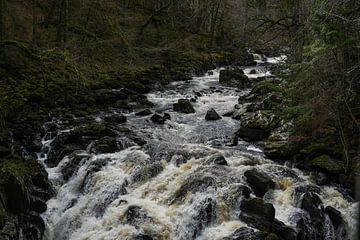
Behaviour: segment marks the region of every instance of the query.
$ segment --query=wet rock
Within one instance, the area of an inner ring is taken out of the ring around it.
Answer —
[[[243,120],[242,121],[240,125],[240,129],[237,131],[237,135],[242,138],[246,140],[255,141],[259,141],[267,137],[271,131],[272,130],[276,128],[279,122],[277,118],[272,112],[266,111],[259,111],[253,114],[250,114],[241,119]]]
[[[138,206],[129,206],[125,213],[125,222],[136,227],[138,227],[142,224],[148,221],[150,218],[147,214],[147,212],[140,207]]]
[[[107,153],[113,153],[118,151],[121,150],[117,142],[117,139],[114,137],[110,137],[106,136],[96,141],[91,149],[91,152],[94,153],[102,154]]]
[[[207,72],[209,76],[213,75],[215,73],[213,71],[209,71]]]
[[[215,200],[211,198],[207,198],[201,202],[197,209],[198,211],[193,217],[192,215],[193,220],[187,224],[190,225],[185,227],[190,230],[188,232],[186,235],[189,237],[186,239],[194,239],[200,235],[203,230],[213,222],[216,218],[216,207],[217,205]]]
[[[250,199],[245,199],[241,202],[240,209],[241,210],[240,217],[241,220],[247,223],[247,224],[260,230],[267,230],[271,229],[273,221],[274,221],[275,217],[275,210],[272,204],[268,203],[265,203],[263,199],[257,198],[252,198]]]
[[[191,97],[190,102],[196,103],[194,102],[197,102],[196,98],[192,98]]]
[[[173,107],[174,111],[184,113],[186,114],[195,113],[195,110],[192,105],[188,99],[179,99],[178,102],[173,104]]]
[[[212,108],[208,110],[205,117],[206,120],[220,120],[221,118],[221,116]]]
[[[34,211],[39,213],[43,213],[47,210],[47,206],[46,202],[42,199],[38,197],[34,196],[30,198],[30,204],[29,208]]]
[[[164,113],[163,116],[164,119],[167,120],[171,120],[171,115],[168,113]]]
[[[160,115],[158,114],[154,114],[154,116],[153,114],[151,118],[152,122],[153,122],[157,124],[163,124],[165,123],[165,119]]]
[[[88,155],[80,154],[82,153],[78,154],[75,153],[70,156],[69,157],[69,161],[64,164],[61,168],[61,172],[65,181],[68,181],[80,167],[80,163],[83,162],[87,161],[90,157]]]
[[[288,240],[297,240],[297,233],[294,229],[289,226],[286,225],[282,222],[276,219],[274,219],[274,221],[272,225],[272,229],[271,231],[275,234],[276,234],[279,239]]]
[[[239,69],[236,69],[232,70],[221,70],[220,73],[219,79],[219,83],[225,85],[225,86],[240,87],[244,88],[245,87],[249,87],[251,83],[248,77],[244,74],[243,70]]]
[[[325,208],[325,212],[330,218],[331,222],[332,222],[335,229],[337,229],[344,224],[344,220],[343,220],[341,212],[340,212],[334,208],[330,206],[328,206]]]
[[[248,73],[251,74],[257,74],[257,71],[254,69],[253,69]]]
[[[206,161],[206,162],[211,164],[220,165],[228,166],[228,164],[224,156],[220,154],[216,154],[212,156]]]
[[[192,177],[187,179],[181,187],[175,192],[174,196],[172,196],[169,202],[172,204],[175,202],[179,202],[183,200],[189,192],[193,193],[205,191],[208,187],[212,186],[216,186],[216,181],[213,177],[207,176],[197,175],[193,175]]]
[[[344,171],[343,170],[342,166],[337,163],[334,159],[327,155],[323,155],[316,158],[311,161],[312,167],[317,170],[330,174],[335,175],[340,173]]]
[[[225,117],[232,117],[235,112],[236,111],[232,110],[228,112],[227,112],[221,116]]]
[[[135,113],[136,116],[147,116],[152,114],[152,111],[149,109],[145,109],[139,112]]]
[[[234,233],[227,237],[223,238],[223,240],[265,240],[265,239],[267,235],[266,233],[260,231],[256,231],[250,228],[246,227],[242,227],[238,229],[237,229]]]
[[[245,172],[244,174],[250,186],[253,190],[256,196],[261,197],[263,197],[268,190],[270,189],[274,189],[275,187],[275,183],[268,175],[261,171],[254,169]]]
[[[197,91],[194,92],[197,97],[201,97],[203,95],[199,92],[195,92]]]
[[[115,115],[107,116],[105,117],[104,120],[106,124],[113,125],[121,124],[126,123],[127,119],[127,117],[123,115],[119,114],[113,114]]]
[[[326,174],[319,172],[311,172],[310,175],[310,177],[314,180],[317,185],[321,186],[326,185],[330,183],[330,180]]]
[[[132,239],[137,240],[154,240],[157,238],[151,237],[153,236],[142,234],[141,234],[134,236],[134,238]]]

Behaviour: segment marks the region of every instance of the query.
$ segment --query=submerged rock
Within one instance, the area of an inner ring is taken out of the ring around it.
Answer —
[[[245,172],[244,174],[250,186],[253,190],[256,196],[261,197],[263,197],[268,190],[270,189],[274,189],[275,187],[275,183],[268,175],[261,171],[254,169]]]
[[[141,208],[142,207],[136,206],[129,206],[125,213],[125,217],[124,215],[125,221],[126,223],[134,226],[137,227],[142,224],[146,222],[150,219],[146,211]]]
[[[145,109],[139,112],[135,113],[136,116],[147,116],[152,114],[152,111],[149,109]]]
[[[221,116],[215,111],[216,110],[212,108],[208,110],[205,117],[206,120],[220,120],[221,118]]]
[[[178,102],[173,104],[173,107],[174,111],[184,113],[186,114],[195,113],[195,110],[191,103],[188,99],[179,99]]]
[[[228,166],[228,164],[224,156],[220,154],[216,154],[212,156],[205,162],[208,163],[217,165],[221,165]]]

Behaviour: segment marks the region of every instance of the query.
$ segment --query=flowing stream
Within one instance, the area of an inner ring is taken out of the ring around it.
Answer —
[[[148,99],[156,105],[150,110],[169,113],[172,117],[163,126],[150,122],[150,116],[138,116],[133,113],[127,113],[127,123],[121,124],[146,140],[147,144],[140,146],[123,140],[124,150],[110,154],[92,154],[87,151],[82,151],[77,154],[84,157],[76,174],[67,181],[62,180],[61,168],[71,160],[71,156],[65,157],[56,168],[48,168],[49,176],[58,194],[48,202],[48,210],[43,215],[47,225],[45,240],[116,239],[158,239],[181,240],[194,239],[203,240],[222,239],[230,235],[237,229],[247,224],[239,220],[239,206],[242,198],[239,194],[239,187],[247,184],[243,174],[247,170],[254,168],[263,170],[280,186],[266,194],[264,199],[274,205],[276,212],[276,218],[288,225],[295,227],[301,210],[294,189],[300,186],[314,185],[310,177],[299,170],[273,162],[265,157],[260,147],[239,139],[238,145],[233,146],[234,134],[239,126],[239,121],[226,116],[217,121],[205,121],[205,114],[212,107],[221,115],[231,111],[238,102],[238,97],[249,92],[221,86],[218,82],[220,68],[202,77],[196,77],[188,81],[171,83],[164,91],[159,91],[148,94]],[[331,206],[340,211],[343,215],[350,232],[355,232],[356,212],[357,205],[346,198],[336,186],[320,187],[319,194],[325,206]],[[190,99],[197,95],[197,101],[193,103],[196,113],[188,114],[174,112],[171,105],[183,97]],[[250,77],[267,76],[271,73],[263,66],[243,70]],[[211,159],[220,155],[225,157],[228,166],[213,164]],[[44,148],[47,152],[54,136],[48,135],[43,139]],[[94,116],[94,121],[103,122],[103,115]],[[256,69],[258,74],[250,74],[251,69]],[[64,128],[59,134],[73,130]],[[331,225],[329,231],[329,239],[335,239],[331,234]],[[267,60],[276,64],[278,59]],[[47,159],[44,154],[40,160]]]

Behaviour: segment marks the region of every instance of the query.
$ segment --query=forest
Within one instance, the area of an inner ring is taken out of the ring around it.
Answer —
[[[360,0],[42,0],[0,0],[0,240],[44,240],[111,239],[142,240],[228,240],[232,239],[279,240],[358,240],[360,169]]]

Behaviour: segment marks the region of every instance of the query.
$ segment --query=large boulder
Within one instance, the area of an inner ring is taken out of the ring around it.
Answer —
[[[224,85],[227,86],[235,87],[239,87],[243,88],[248,87],[252,84],[251,83],[248,77],[244,74],[243,70],[239,69],[234,69],[232,70],[221,70],[220,73],[219,79],[219,83]]]
[[[208,110],[205,117],[205,120],[220,120],[221,118],[221,116],[215,111],[216,110],[212,108]]]
[[[279,121],[277,117],[273,113],[269,111],[257,111],[259,112],[249,114],[241,118],[241,122],[239,130],[238,130],[236,135],[246,140],[253,141],[258,141],[262,140],[268,136],[272,130],[278,126]]]
[[[173,104],[173,107],[174,111],[184,113],[186,114],[195,113],[195,110],[191,103],[188,99],[179,99],[178,102]]]
[[[240,215],[240,219],[245,222],[249,225],[258,229],[267,231],[270,230],[275,218],[275,209],[272,204],[264,202],[264,200],[259,198],[253,198],[249,199],[244,199],[241,203],[240,208],[241,212]]]
[[[265,173],[261,171],[254,169],[253,169],[246,171],[244,174],[248,183],[253,190],[256,196],[261,197],[263,197],[268,190],[276,188],[275,187],[275,182]]]

